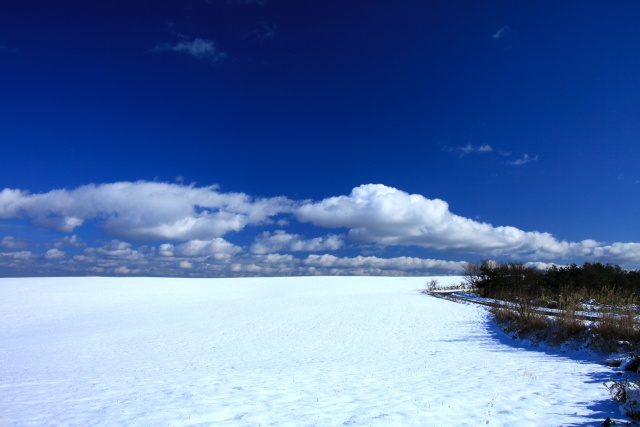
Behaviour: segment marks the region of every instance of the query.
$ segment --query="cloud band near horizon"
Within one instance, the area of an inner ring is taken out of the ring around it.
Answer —
[[[387,248],[423,248],[431,251],[456,253],[479,257],[503,257],[533,262],[599,261],[619,264],[626,268],[638,268],[640,264],[640,243],[630,242],[600,243],[590,239],[574,242],[558,239],[548,232],[524,231],[512,226],[497,226],[463,217],[452,213],[447,202],[406,192],[380,184],[367,184],[354,188],[349,195],[329,197],[319,201],[293,200],[284,196],[268,198],[253,197],[243,193],[223,192],[216,186],[201,186],[145,181],[84,185],[71,190],[62,189],[36,194],[20,189],[0,190],[0,222],[6,222],[5,235],[1,237],[0,267],[11,268],[38,262],[67,271],[81,272],[84,264],[88,273],[140,274],[167,271],[169,264],[177,266],[175,272],[198,272],[202,275],[272,274],[336,274],[341,271],[351,274],[399,274],[414,273],[427,269],[459,271],[462,264],[448,261],[406,262],[410,257],[361,257],[368,251],[383,251]],[[57,230],[61,235],[57,242],[28,242],[13,235],[10,222],[28,221],[32,227]],[[79,247],[83,230],[100,231],[110,243],[86,242],[82,254],[68,255],[62,247]],[[332,234],[309,238],[288,230],[297,224],[335,230]],[[253,243],[244,246],[233,243],[228,236],[240,233],[253,238]],[[366,252],[355,257],[342,254],[346,249]],[[358,256],[369,261],[356,263]],[[305,258],[299,253],[314,253]]]

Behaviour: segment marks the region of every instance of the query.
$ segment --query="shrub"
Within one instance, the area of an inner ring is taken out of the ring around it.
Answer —
[[[427,291],[430,292],[434,291],[438,289],[438,283],[439,283],[437,279],[431,279],[427,284]]]
[[[515,333],[521,337],[523,337],[538,333],[548,328],[549,324],[547,317],[543,314],[534,310],[529,311],[529,308],[523,310],[521,305],[515,308],[515,309],[497,306],[490,309],[495,321],[502,326],[505,331]]]

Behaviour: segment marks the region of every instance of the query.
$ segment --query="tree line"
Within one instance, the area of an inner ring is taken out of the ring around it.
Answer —
[[[626,299],[640,297],[640,270],[626,270],[617,265],[597,263],[585,263],[581,266],[574,264],[566,266],[553,266],[546,270],[537,269],[519,262],[499,262],[484,260],[479,263],[467,263],[464,271],[465,279],[472,287],[476,288],[482,297],[508,300],[516,300],[523,297],[536,300],[558,300],[569,295],[578,295],[584,298],[596,298],[604,294],[613,295]]]

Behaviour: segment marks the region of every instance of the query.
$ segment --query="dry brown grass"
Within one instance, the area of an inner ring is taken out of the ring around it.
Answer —
[[[553,323],[555,327],[554,336],[554,341],[560,343],[580,336],[586,332],[588,328],[583,319],[578,316],[580,304],[577,296],[565,295],[559,302],[560,313],[555,318]]]
[[[600,347],[606,350],[612,351],[618,346],[618,342],[625,341],[634,345],[640,342],[640,325],[637,318],[635,307],[636,299],[633,295],[622,298],[616,292],[614,288],[603,289],[602,295],[600,299],[602,303],[598,311],[599,319],[592,325],[591,332],[598,338]]]
[[[520,336],[526,336],[537,333],[546,329],[549,327],[549,321],[545,315],[535,310],[527,304],[518,304],[515,308],[497,307],[492,307],[490,311],[494,317],[495,321],[502,326],[508,332],[512,332],[516,333]]]
[[[635,300],[630,297],[622,299],[613,289],[602,294],[597,311],[598,319],[590,325],[579,312],[583,309],[580,295],[565,293],[558,302],[558,311],[553,316],[540,310],[531,300],[520,298],[517,303],[509,307],[494,307],[490,310],[495,320],[505,331],[516,334],[521,337],[528,337],[549,342],[557,345],[572,340],[586,340],[590,333],[593,339],[592,344],[601,350],[608,352],[616,351],[621,341],[627,342],[632,346],[640,345],[640,323],[636,315]]]
[[[640,342],[640,333],[634,311],[629,309],[619,309],[616,310],[601,312],[599,320],[592,325],[591,331],[600,341],[600,346],[605,350],[613,351],[618,345],[619,341],[625,341],[634,344]]]

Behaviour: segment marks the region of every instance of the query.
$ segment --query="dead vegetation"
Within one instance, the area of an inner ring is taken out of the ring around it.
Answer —
[[[621,344],[636,349],[640,349],[640,320],[638,316],[638,296],[636,292],[640,287],[640,274],[636,271],[627,272],[616,266],[588,263],[581,267],[573,266],[542,271],[517,263],[502,264],[484,260],[481,264],[469,264],[464,272],[468,285],[476,287],[480,296],[505,302],[491,308],[492,315],[501,328],[516,336],[560,345],[571,341],[582,342],[588,346],[608,353],[617,351]]]

